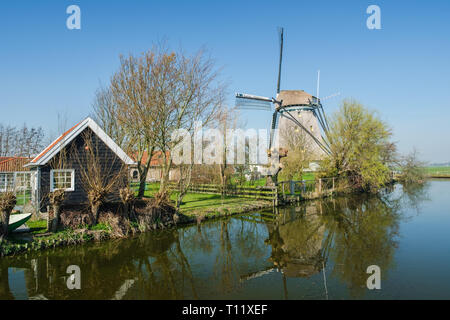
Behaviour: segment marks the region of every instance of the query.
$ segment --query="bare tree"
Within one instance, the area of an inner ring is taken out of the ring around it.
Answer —
[[[101,87],[96,91],[93,106],[94,113],[93,117],[96,121],[115,142],[123,149],[127,149],[127,139],[125,127],[117,120],[119,106],[114,98],[114,96],[110,87]]]
[[[230,141],[227,141],[227,131],[236,129],[237,122],[237,114],[235,108],[225,108],[217,115],[218,119],[219,127],[222,132],[224,136],[224,142],[222,156],[222,161],[219,165],[218,163],[220,179],[222,196],[224,196],[226,192],[226,188],[229,176],[227,175],[231,169],[231,164],[228,163],[227,158],[227,145]]]
[[[100,206],[107,200],[108,196],[114,192],[118,194],[120,189],[126,186],[128,169],[125,164],[116,156],[111,151],[111,154],[105,154],[104,150],[101,150],[99,139],[95,137],[89,129],[82,133],[83,148],[74,148],[72,151],[75,159],[79,166],[82,185],[88,196],[88,200],[94,220],[95,225],[98,223],[99,213]]]
[[[133,155],[137,163],[137,168],[140,176],[139,197],[144,195],[146,179],[154,151],[159,150],[162,155],[162,177],[160,189],[161,194],[166,191],[169,174],[172,164],[171,150],[175,148],[178,142],[171,139],[172,134],[175,130],[183,128],[192,133],[195,121],[202,121],[204,125],[209,124],[221,108],[224,97],[224,85],[218,81],[218,73],[215,69],[212,60],[206,57],[203,50],[192,56],[185,55],[181,50],[177,52],[170,51],[165,44],[157,44],[149,51],[139,56],[121,56],[121,66],[111,79],[110,88],[99,91],[96,100],[97,105],[94,110],[98,118],[105,118],[103,125],[107,127],[113,122],[113,131],[122,128],[124,132],[127,145],[127,151]]]
[[[125,140],[127,143],[127,151],[132,154],[137,163],[137,168],[139,173],[140,181],[138,197],[144,196],[146,179],[155,147],[156,133],[156,128],[158,121],[158,115],[155,106],[154,100],[155,74],[159,72],[161,61],[167,59],[167,56],[155,49],[146,53],[142,56],[138,57],[131,55],[127,58],[121,56],[121,65],[119,69],[112,77],[110,87],[111,96],[114,110],[112,114],[115,122],[114,127],[120,127],[126,136]]]
[[[162,54],[158,70],[154,76],[155,84],[154,101],[158,117],[157,122],[156,147],[162,151],[164,160],[162,164],[162,177],[160,187],[161,194],[166,191],[169,174],[172,164],[172,157],[170,151],[174,149],[179,141],[171,140],[171,135],[175,130],[184,129],[192,133],[196,122],[201,121],[204,126],[211,124],[223,107],[224,96],[226,86],[219,81],[219,73],[215,68],[213,61],[205,55],[204,51],[201,50],[192,56],[187,56],[182,51]]]
[[[20,130],[11,126],[5,126],[0,123],[0,156],[7,156],[30,157],[39,153],[43,147],[44,133],[42,127],[34,128],[29,128],[25,123]]]

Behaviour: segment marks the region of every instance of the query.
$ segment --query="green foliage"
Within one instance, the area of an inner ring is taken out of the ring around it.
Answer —
[[[347,177],[348,181],[348,186],[353,189],[359,189],[367,191],[376,190],[387,183],[390,178],[389,162],[394,158],[395,150],[395,145],[389,141],[392,134],[390,128],[372,112],[368,110],[361,104],[353,100],[344,100],[338,112],[334,114],[330,121],[330,130],[328,138],[331,151],[331,155],[323,161],[324,174],[329,177],[332,176]]]

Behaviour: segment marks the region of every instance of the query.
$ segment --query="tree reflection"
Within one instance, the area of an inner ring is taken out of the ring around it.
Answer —
[[[330,256],[334,263],[332,274],[346,284],[352,297],[359,298],[367,291],[366,282],[369,276],[366,272],[368,266],[375,265],[381,267],[383,277],[386,277],[393,263],[394,250],[397,246],[398,229],[401,216],[394,208],[378,197],[369,197],[362,194],[357,197],[348,197],[336,200],[327,220],[327,227],[333,236],[333,245],[330,251]]]
[[[246,280],[264,276],[274,269],[281,271],[285,299],[289,297],[287,282],[300,278],[326,282],[321,274],[337,279],[347,287],[352,298],[361,298],[367,292],[366,281],[369,276],[366,272],[368,266],[376,265],[381,268],[383,277],[389,277],[389,270],[393,267],[400,223],[405,217],[405,207],[420,210],[420,204],[427,199],[427,185],[414,186],[410,185],[402,188],[396,187],[377,196],[359,195],[305,202],[300,205],[278,209],[274,212],[263,212],[208,222],[200,225],[148,233],[129,239],[50,250],[3,258],[0,262],[0,299],[14,299],[8,280],[8,268],[14,267],[24,269],[28,298],[74,299],[195,299],[231,296],[245,285]],[[66,269],[70,265],[79,265],[82,273],[82,290],[68,290]],[[267,278],[267,291],[272,294],[271,282],[273,278]]]
[[[8,268],[7,264],[1,262],[0,260],[0,300],[9,300],[14,299],[14,297],[10,290],[9,283]]]

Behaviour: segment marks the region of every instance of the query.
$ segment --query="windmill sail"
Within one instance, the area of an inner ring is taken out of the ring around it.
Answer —
[[[279,28],[279,32],[280,48],[279,67],[278,73],[277,90],[277,94],[280,93],[281,78],[282,66],[283,49],[284,41],[284,28]]]
[[[235,104],[237,108],[242,109],[251,109],[266,110],[270,111],[271,110],[272,102],[265,101],[261,101],[244,98],[236,97],[236,100]]]
[[[236,100],[235,104],[237,108],[242,109],[254,109],[265,110],[270,111],[273,103],[274,99],[266,97],[257,96],[253,95],[237,93],[236,96]]]

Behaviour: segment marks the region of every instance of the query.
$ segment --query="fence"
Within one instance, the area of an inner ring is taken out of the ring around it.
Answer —
[[[234,196],[245,197],[264,200],[268,200],[272,201],[276,195],[278,190],[274,187],[243,187],[231,185],[227,185],[223,193],[228,196]],[[213,184],[192,184],[188,189],[189,192],[197,193],[218,194],[222,194],[222,186]],[[170,183],[169,186],[172,190],[177,190],[177,183]]]
[[[267,186],[259,187],[243,187],[232,185],[228,185],[225,189],[223,193],[228,196],[236,196],[273,201],[275,206],[279,204],[279,201],[286,202],[300,201],[303,199],[311,199],[331,195],[335,190],[337,182],[336,178],[324,178],[316,180],[286,181],[279,182],[278,187],[271,187]],[[222,186],[215,184],[192,184],[188,189],[188,191],[194,193],[217,194],[222,194]],[[177,183],[170,183],[169,187],[172,191],[177,189]]]
[[[308,199],[317,198],[323,196],[328,196],[332,194],[336,191],[337,178],[322,178],[315,180],[285,181],[279,182],[279,196],[283,202],[298,201],[302,199]]]

